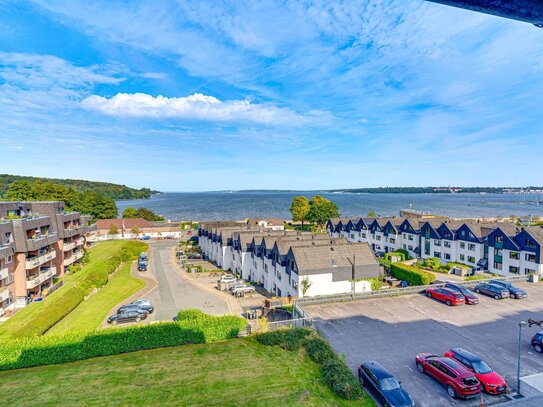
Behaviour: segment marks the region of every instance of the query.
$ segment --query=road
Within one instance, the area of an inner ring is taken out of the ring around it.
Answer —
[[[160,321],[171,321],[180,310],[192,308],[199,309],[206,313],[216,315],[227,314],[229,311],[226,301],[191,284],[189,280],[181,277],[179,273],[173,266],[171,262],[171,254],[176,242],[166,240],[162,241],[150,242],[149,244],[152,249],[150,257],[150,270],[158,282],[158,286],[150,293],[145,296],[151,300],[155,307],[155,311],[151,316],[153,320]]]

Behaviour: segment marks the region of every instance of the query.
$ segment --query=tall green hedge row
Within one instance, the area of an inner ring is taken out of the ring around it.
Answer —
[[[145,243],[137,241],[127,241],[115,252],[110,257],[103,261],[91,262],[77,273],[84,273],[85,277],[74,286],[66,289],[60,288],[52,297],[46,298],[42,303],[30,305],[41,308],[32,319],[20,327],[11,331],[9,336],[15,338],[39,336],[42,335],[59,321],[75,309],[94,288],[99,288],[106,284],[108,280],[108,275],[116,270],[119,265],[124,262],[136,259],[140,252],[146,250],[147,246]]]
[[[123,328],[112,328],[91,333],[85,332],[78,332],[55,336],[46,336],[0,341],[0,370],[9,370],[13,369],[70,362],[101,356],[106,356],[142,350],[188,344],[205,343],[220,340],[235,338],[240,330],[246,326],[246,322],[243,318],[231,316],[215,317],[204,314],[200,311],[191,311],[189,316],[185,318],[182,311],[178,317],[178,321]]]
[[[317,363],[322,365],[321,368],[324,380],[331,390],[338,396],[344,399],[358,399],[363,398],[364,394],[358,381],[344,362],[339,357],[325,340],[317,335],[314,331],[306,328],[294,328],[292,329],[271,331],[257,336],[257,340],[262,344],[271,346],[276,345],[288,350],[295,350],[304,346],[310,358]]]
[[[411,285],[427,285],[436,279],[435,275],[431,273],[421,270],[416,267],[407,265],[400,263],[392,263],[390,266],[390,271],[393,276],[401,280],[405,280]]]

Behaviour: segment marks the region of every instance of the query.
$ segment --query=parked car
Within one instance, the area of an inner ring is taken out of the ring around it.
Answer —
[[[190,259],[201,259],[202,257],[200,253],[187,253],[187,258]]]
[[[543,331],[539,331],[532,337],[531,344],[535,351],[539,353],[543,353]]]
[[[147,252],[141,252],[139,255],[139,259],[142,260],[148,261],[146,260],[148,260],[148,256]]]
[[[406,407],[413,407],[415,404],[408,392],[401,388],[401,383],[381,365],[375,361],[370,361],[362,364],[358,370],[358,377],[361,384],[372,391],[385,406]]]
[[[147,299],[139,299],[129,303],[132,305],[141,305],[149,307],[152,307],[152,303],[151,300]]]
[[[152,238],[148,235],[143,235],[145,236],[140,237],[140,240],[145,241],[147,241],[151,239]]]
[[[465,287],[459,284],[457,284],[453,282],[446,282],[445,287],[446,288],[457,292],[464,296],[465,300],[465,303],[470,305],[474,305],[479,303],[479,299],[472,291]]]
[[[122,313],[122,312],[134,310],[148,312],[146,313],[150,314],[154,311],[154,307],[150,304],[128,304],[126,305],[120,306],[116,313]]]
[[[107,319],[107,323],[114,324],[126,322],[134,322],[132,321],[139,322],[147,318],[148,314],[147,312],[140,310],[128,310],[111,316]]]
[[[139,261],[138,264],[138,270],[141,271],[146,271],[147,269],[147,262],[143,261]]]
[[[192,235],[192,231],[187,231],[187,235]]]
[[[453,359],[462,364],[475,374],[475,376],[482,386],[482,390],[490,394],[496,394],[505,393],[507,389],[507,385],[504,379],[491,368],[484,360],[468,351],[461,348],[454,348],[444,354],[445,356]]]
[[[465,299],[463,295],[453,290],[447,288],[443,288],[439,287],[440,288],[427,288],[425,292],[429,298],[433,298],[442,302],[449,306],[457,305],[461,305],[465,303]]]
[[[481,282],[483,283],[478,284],[474,289],[476,293],[482,293],[492,297],[496,299],[501,299],[509,297],[509,291],[500,286],[485,282]]]
[[[491,280],[490,283],[501,287],[507,290],[508,290],[509,296],[514,299],[519,299],[528,297],[527,296],[527,292],[524,290],[512,284],[512,283],[500,280]]]
[[[445,386],[448,394],[452,398],[470,398],[477,397],[481,391],[480,383],[471,371],[451,358],[441,357],[427,353],[421,353],[416,356],[416,366],[418,371],[429,375]]]
[[[239,295],[248,293],[255,292],[255,288],[254,286],[246,285],[239,285],[232,289],[233,296],[234,295]]]
[[[226,274],[224,275],[222,275],[219,280],[219,283],[233,283],[237,281],[236,277],[232,275]]]

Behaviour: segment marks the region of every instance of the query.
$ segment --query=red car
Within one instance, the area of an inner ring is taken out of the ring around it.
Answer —
[[[481,391],[481,387],[479,382],[472,372],[464,366],[452,359],[447,357],[441,357],[427,353],[421,353],[416,356],[416,365],[419,372],[428,374],[441,383],[446,387],[448,395],[453,398],[470,398],[477,397]]]
[[[451,289],[439,287],[440,288],[427,288],[425,292],[429,298],[433,298],[445,303],[449,306],[465,304],[465,299],[463,295],[458,292]]]
[[[444,354],[445,356],[453,359],[465,366],[471,371],[482,385],[482,390],[490,394],[496,394],[505,393],[507,390],[507,385],[504,379],[498,374],[485,362],[479,357],[461,348],[454,348]]]

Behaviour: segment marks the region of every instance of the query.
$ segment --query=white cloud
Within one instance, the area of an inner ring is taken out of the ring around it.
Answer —
[[[129,94],[125,93],[119,93],[109,99],[101,96],[93,95],[81,101],[85,108],[113,116],[149,118],[164,118],[218,122],[250,122],[268,125],[295,125],[310,124],[317,119],[317,116],[327,116],[322,112],[311,112],[306,116],[300,115],[286,108],[282,108],[269,104],[256,104],[246,100],[236,100],[222,101],[214,97],[197,93],[184,97],[176,97],[154,96],[142,93]]]
[[[164,73],[156,72],[147,72],[139,75],[140,76],[147,79],[164,79],[168,76]]]

